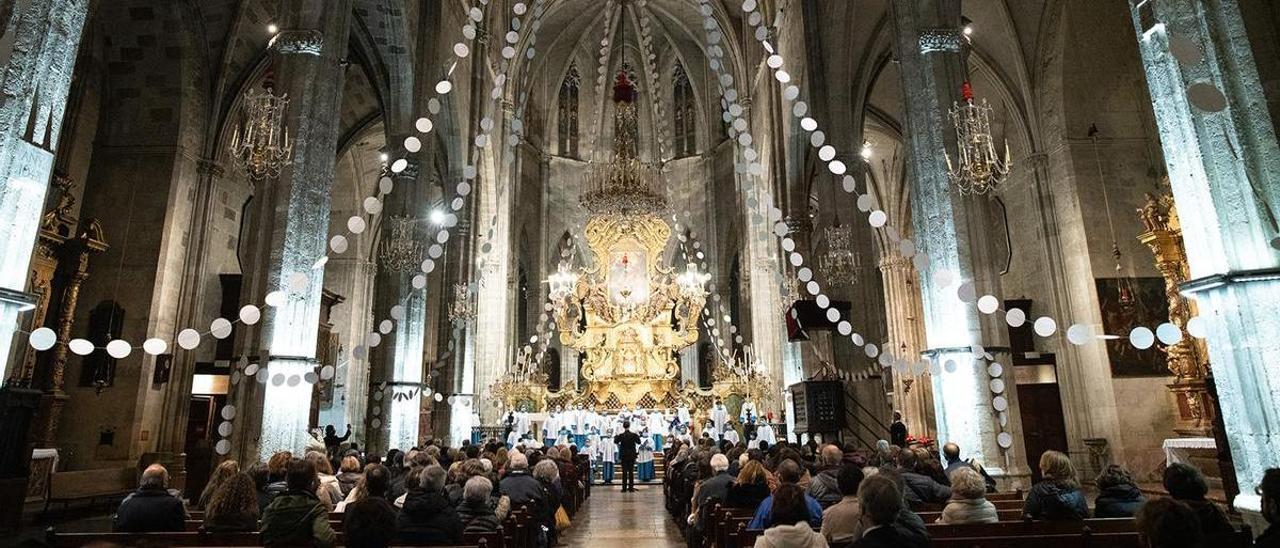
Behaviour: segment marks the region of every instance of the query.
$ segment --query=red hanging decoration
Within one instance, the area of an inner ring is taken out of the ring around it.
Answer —
[[[631,81],[625,70],[619,70],[613,88],[613,100],[616,102],[634,102],[636,95],[636,91],[634,85]]]
[[[972,87],[969,81],[962,82],[962,96],[964,100],[968,103],[972,103],[974,100],[974,95]]]

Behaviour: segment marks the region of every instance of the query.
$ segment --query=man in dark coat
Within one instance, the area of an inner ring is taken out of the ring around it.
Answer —
[[[905,448],[907,444],[908,431],[906,426],[902,421],[901,411],[893,411],[893,421],[890,426],[890,444]]]
[[[397,539],[401,542],[412,544],[438,544],[445,545],[461,543],[463,529],[462,522],[453,506],[444,492],[446,473],[444,469],[437,465],[432,465],[425,468],[421,474],[421,487],[409,490],[401,512],[396,520]]]
[[[895,525],[903,509],[903,496],[896,482],[888,476],[879,474],[864,479],[859,488],[859,499],[864,518],[868,523],[860,540],[853,544],[853,548],[914,548],[928,545],[928,541],[904,533]]]
[[[345,545],[349,548],[371,548],[388,546],[392,541],[396,530],[397,510],[386,497],[389,487],[390,471],[380,463],[366,466],[364,473],[366,499],[347,504],[343,513],[343,528],[345,535]]]
[[[622,469],[622,492],[636,492],[635,486],[635,466],[638,455],[638,447],[641,443],[640,437],[635,433],[629,430],[630,422],[623,422],[623,432],[615,436],[614,441],[619,451],[619,458]]]
[[[186,513],[182,501],[167,491],[168,473],[164,467],[158,464],[153,464],[144,470],[137,490],[124,499],[113,519],[113,530],[117,532],[180,532],[185,530]]]

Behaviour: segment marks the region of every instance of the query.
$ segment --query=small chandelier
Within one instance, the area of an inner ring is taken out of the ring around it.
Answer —
[[[966,81],[962,86],[963,104],[955,103],[949,113],[957,134],[958,159],[954,164],[951,156],[944,151],[950,181],[962,195],[981,194],[997,189],[1010,172],[1012,164],[1009,148],[1006,141],[1003,159],[997,154],[990,128],[990,116],[992,111],[985,99],[979,104],[975,102],[971,85]]]
[[[291,163],[293,145],[290,140],[286,117],[289,100],[288,95],[275,96],[269,79],[263,84],[264,92],[251,89],[246,92],[240,114],[240,121],[231,139],[230,152],[234,162],[243,168],[250,179],[254,181],[279,177],[282,169]]]
[[[416,268],[421,261],[422,255],[422,247],[415,237],[414,232],[416,220],[406,215],[390,216],[387,221],[390,226],[390,234],[381,241],[380,258],[384,267],[392,271],[405,272]]]
[[[851,226],[832,226],[824,229],[827,250],[825,254],[819,257],[819,265],[826,279],[835,285],[851,286],[857,283],[858,272],[861,268],[861,258],[857,252],[853,250],[853,235]]]
[[[452,322],[461,323],[465,323],[470,321],[476,317],[475,305],[471,298],[469,284],[461,282],[454,284],[453,300],[449,310],[449,317]]]

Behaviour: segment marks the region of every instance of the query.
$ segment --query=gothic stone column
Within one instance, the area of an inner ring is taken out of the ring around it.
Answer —
[[[919,278],[910,261],[894,254],[882,259],[879,266],[883,279],[888,331],[887,339],[894,349],[904,356],[918,356],[924,348],[924,335],[920,322],[923,312],[919,287]],[[936,423],[931,376],[927,373],[923,374],[901,373],[894,371],[893,376],[894,408],[902,412],[904,422],[912,433],[936,438]]]
[[[282,90],[291,98],[287,120],[295,147],[293,161],[276,180],[262,182],[255,193],[258,206],[255,240],[260,243],[250,264],[253,271],[252,296],[280,290],[287,295],[280,307],[267,307],[256,341],[261,359],[269,364],[268,375],[301,376],[314,369],[323,285],[323,267],[316,267],[318,259],[325,257],[338,133],[338,112],[343,89],[343,64],[349,32],[350,0],[331,2],[306,0],[292,3],[283,29],[270,43],[276,54]],[[262,398],[261,431],[257,444],[257,455],[264,460],[277,450],[301,451],[306,444],[312,388],[308,383],[266,383]]]
[[[1261,504],[1252,487],[1260,481],[1266,469],[1280,464],[1280,374],[1280,340],[1273,335],[1280,329],[1280,256],[1270,242],[1277,237],[1274,214],[1280,207],[1280,152],[1237,0],[1206,3],[1193,0],[1130,1],[1174,197],[1177,203],[1192,279],[1182,285],[1182,292],[1195,297],[1207,329],[1208,351],[1241,492],[1235,499],[1235,507],[1257,511]]]
[[[934,362],[933,389],[939,441],[956,441],[965,457],[981,460],[994,475],[1009,477],[1016,486],[1026,479],[1015,390],[1006,389],[1007,410],[999,416],[994,409],[986,363],[975,359],[969,347],[982,344],[994,355],[994,361],[1010,365],[1006,332],[990,317],[980,317],[975,307],[957,301],[956,284],[939,284],[935,274],[946,269],[959,282],[973,283],[978,295],[998,294],[998,279],[992,262],[986,256],[982,235],[974,231],[984,203],[962,197],[949,183],[943,151],[956,149],[954,131],[947,130],[946,110],[958,99],[961,84],[965,79],[962,45],[959,0],[893,0],[892,6],[905,100],[908,140],[908,167],[912,177],[913,218],[917,247],[928,253],[930,260],[920,279],[927,350],[923,353]],[[998,443],[999,433],[1009,433],[1005,444]]]
[[[2,31],[14,37],[6,66],[0,76],[0,188],[0,361],[0,379],[5,378],[19,314],[33,305],[36,297],[25,294],[31,256],[51,174],[75,61],[89,0],[32,0],[18,4]]]

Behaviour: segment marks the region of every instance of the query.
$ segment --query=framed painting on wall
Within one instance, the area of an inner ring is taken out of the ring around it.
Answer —
[[[1131,330],[1139,326],[1144,326],[1154,331],[1157,326],[1168,321],[1168,304],[1164,280],[1158,277],[1136,277],[1132,278],[1097,278],[1096,283],[1105,334],[1119,336],[1105,341],[1111,370],[1113,377],[1138,377],[1169,376],[1165,354],[1158,343],[1144,350],[1139,350],[1128,341]],[[1131,306],[1122,305],[1119,297],[1122,280],[1129,282],[1133,290],[1133,302]]]

